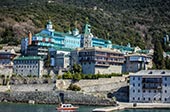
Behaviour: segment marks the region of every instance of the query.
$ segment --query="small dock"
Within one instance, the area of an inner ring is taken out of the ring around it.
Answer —
[[[118,106],[117,107],[113,107],[101,108],[97,108],[92,111],[93,112],[111,112],[115,110],[120,110],[125,109],[125,108]]]
[[[159,109],[166,108],[170,108],[170,103],[135,103],[135,106],[134,103],[119,103],[118,102],[119,106],[111,107],[97,108],[92,110],[94,111],[91,112],[111,112],[115,110],[132,109],[153,109],[154,108]]]

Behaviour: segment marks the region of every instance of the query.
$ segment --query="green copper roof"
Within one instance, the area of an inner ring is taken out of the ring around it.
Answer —
[[[65,48],[53,47],[57,50],[62,51],[70,51],[74,49],[69,48]]]
[[[39,56],[20,56],[18,57],[17,57],[13,60],[39,60],[43,59]]]
[[[140,50],[136,52],[140,53],[144,53],[145,54],[149,53],[149,50]]]
[[[52,24],[52,22],[50,20],[46,23],[49,24],[53,25]]]
[[[165,53],[169,55],[170,53],[170,52],[167,52]]]
[[[83,33],[88,35],[92,32],[90,32],[91,29],[91,25],[87,24],[86,23],[83,29]]]
[[[119,49],[123,51],[134,51],[134,48],[125,46],[116,45],[112,45],[112,48]]]

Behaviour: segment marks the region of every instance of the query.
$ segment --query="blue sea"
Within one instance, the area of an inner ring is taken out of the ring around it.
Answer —
[[[6,103],[0,103],[0,112],[57,112],[56,108],[55,110],[56,106],[54,105],[47,105],[43,104],[45,105],[39,104],[32,105],[28,104],[22,104]],[[170,109],[128,109],[129,110],[112,111],[115,112],[170,112]],[[95,108],[100,108],[97,106],[79,106],[79,108],[78,112],[93,112],[91,111]]]

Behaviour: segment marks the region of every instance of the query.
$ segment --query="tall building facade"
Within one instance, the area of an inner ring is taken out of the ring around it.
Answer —
[[[35,56],[25,56],[27,57],[23,56],[19,56],[21,57],[17,57],[14,59],[13,72],[18,75],[26,76],[30,75],[40,77],[42,76],[42,74],[44,63],[41,57]]]
[[[170,103],[170,70],[143,70],[131,75],[130,76],[129,97],[129,101],[132,102],[143,102],[148,103],[148,102],[152,103],[156,103],[160,102],[165,103]]]
[[[78,58],[78,62],[82,67],[83,74],[99,74],[97,73],[103,74],[120,73],[122,73],[122,66],[124,62],[124,55],[121,53],[108,48],[90,47],[88,48],[81,48],[74,51],[70,54],[74,54],[72,57],[75,57],[75,54],[76,53]]]
[[[142,54],[129,54],[125,56],[125,60],[126,60],[124,64],[124,70],[125,68],[124,72],[136,72],[142,70],[149,70],[147,69],[152,68],[152,57],[148,55]]]

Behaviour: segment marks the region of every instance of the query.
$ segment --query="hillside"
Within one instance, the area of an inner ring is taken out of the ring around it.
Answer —
[[[51,19],[54,24],[54,28],[59,31],[63,31],[65,32],[74,27],[75,20],[77,22],[77,26],[80,31],[88,16],[89,22],[92,26],[92,30],[93,34],[101,38],[110,39],[113,43],[125,45],[129,42],[133,46],[139,46],[143,48],[153,48],[153,43],[152,41],[156,35],[158,37],[161,39],[165,34],[170,34],[170,23],[169,25],[170,17],[170,0],[55,0],[51,1],[43,0],[7,0],[1,1],[0,16],[0,43],[16,44],[20,44],[20,39],[26,36],[26,34],[29,30],[35,33],[46,27],[44,26],[48,19]]]

